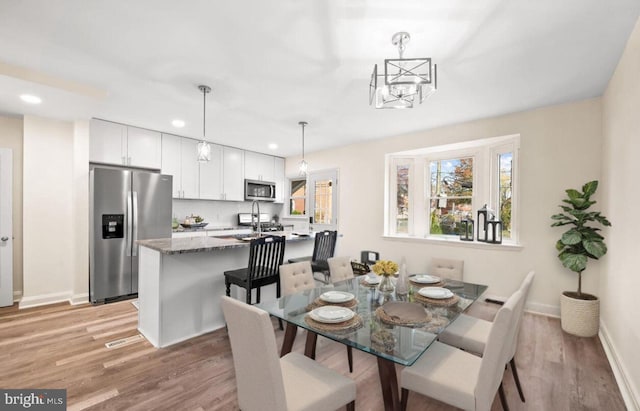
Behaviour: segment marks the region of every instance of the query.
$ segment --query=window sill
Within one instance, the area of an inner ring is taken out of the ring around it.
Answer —
[[[395,241],[426,243],[459,247],[463,247],[481,249],[488,249],[504,251],[521,251],[524,247],[520,244],[509,243],[493,244],[474,241],[462,241],[455,237],[449,238],[439,238],[433,237],[423,238],[407,236],[399,236],[383,235],[383,239]]]
[[[308,220],[308,217],[304,215],[285,215],[280,218],[284,219],[288,219],[303,220]]]

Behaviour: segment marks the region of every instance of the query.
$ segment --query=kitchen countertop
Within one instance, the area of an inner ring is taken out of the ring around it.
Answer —
[[[137,244],[159,252],[163,254],[174,254],[191,253],[234,248],[248,247],[250,242],[233,238],[215,237],[203,236],[205,237],[170,238],[141,240],[137,241]],[[300,236],[287,232],[270,232],[269,235],[277,235],[286,236],[286,242],[307,241],[314,238],[313,233],[309,236]]]
[[[194,228],[187,228],[181,227],[171,230],[175,233],[186,232],[192,232],[211,231],[215,231],[238,230],[247,229],[251,230],[251,227],[247,226],[213,226],[207,225],[206,227]]]

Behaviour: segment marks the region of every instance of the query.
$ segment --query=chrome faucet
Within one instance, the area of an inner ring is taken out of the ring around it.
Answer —
[[[252,215],[252,224],[255,228],[253,229],[257,230],[257,236],[260,237],[261,235],[260,213],[260,208],[259,203],[257,200],[253,200],[252,205],[251,213]],[[254,221],[254,216],[256,216],[255,212],[254,214],[254,208],[257,207],[257,226]]]

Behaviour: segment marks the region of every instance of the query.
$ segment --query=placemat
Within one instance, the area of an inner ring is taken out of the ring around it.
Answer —
[[[423,296],[418,293],[415,293],[414,296],[415,301],[433,306],[449,307],[457,304],[459,300],[459,296],[454,294],[453,297],[445,299],[436,299],[428,298]]]
[[[324,331],[335,333],[343,332],[345,333],[355,331],[363,326],[363,322],[362,318],[359,314],[355,314],[354,317],[346,321],[338,323],[324,323],[313,320],[308,314],[304,318],[305,322],[311,327],[319,330]]]
[[[442,280],[436,283],[428,283],[430,284],[416,282],[409,279],[410,284],[415,287],[417,288],[430,287],[444,287],[446,282],[442,281]]]
[[[372,284],[365,281],[365,278],[364,278],[359,281],[360,285],[371,288],[377,288],[380,283]],[[365,277],[364,275],[363,277]]]
[[[422,305],[408,302],[389,302],[376,309],[375,314],[380,320],[388,324],[406,326],[410,327],[421,326],[427,323],[431,320],[431,314],[425,311]],[[417,318],[417,313],[411,311],[414,306],[417,306],[421,311],[421,318]],[[392,312],[391,313],[386,311],[384,307],[390,304],[394,304],[395,311],[390,310],[391,306],[386,309]],[[402,312],[406,306],[407,318],[402,318]],[[400,306],[401,303],[404,306]],[[393,314],[394,311],[396,315]]]
[[[352,308],[358,305],[358,299],[354,298],[348,301],[339,303],[335,302],[328,302],[323,300],[318,297],[311,303],[306,307],[306,311],[310,311],[319,307],[329,305],[334,306],[338,306],[348,308]]]

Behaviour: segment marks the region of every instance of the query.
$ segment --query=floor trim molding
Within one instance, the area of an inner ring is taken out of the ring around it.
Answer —
[[[19,309],[23,309],[58,303],[63,302],[67,302],[72,305],[86,304],[89,303],[89,297],[88,293],[73,294],[70,290],[66,292],[44,294],[33,296],[22,296],[17,300],[19,303]]]
[[[627,377],[628,373],[627,373],[623,362],[617,353],[615,346],[610,338],[605,324],[601,322],[600,326],[599,337],[619,388],[626,406],[629,411],[640,411],[640,396],[634,390]]]

